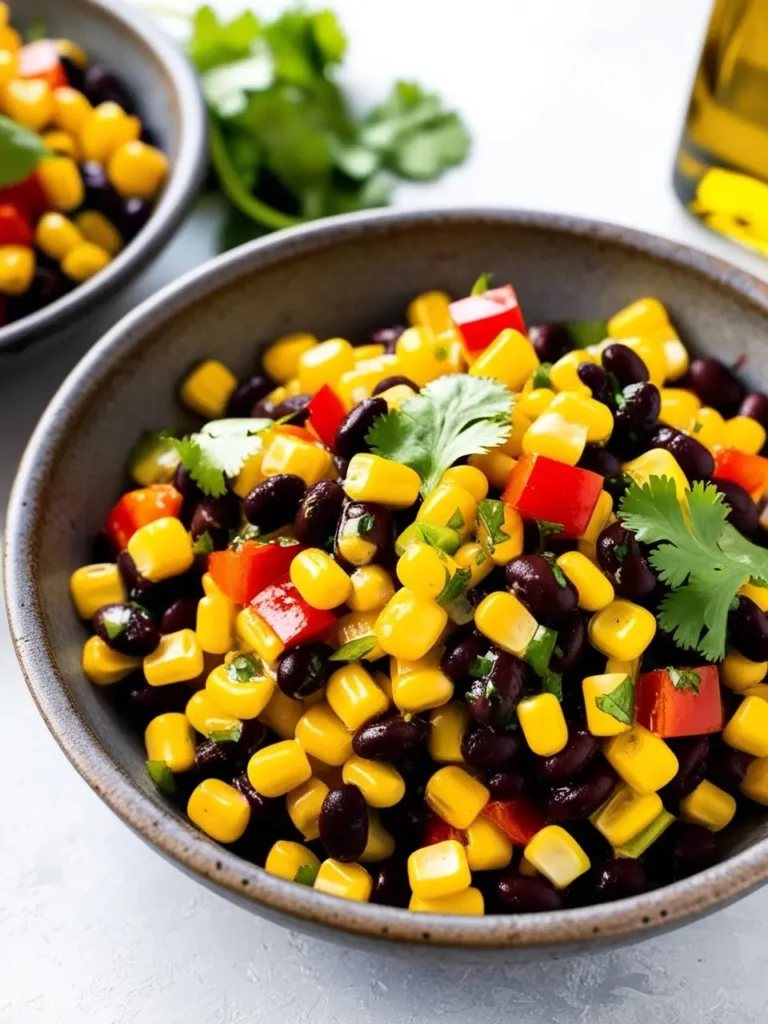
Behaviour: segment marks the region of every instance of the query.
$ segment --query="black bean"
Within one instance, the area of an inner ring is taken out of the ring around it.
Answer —
[[[606,902],[638,895],[647,890],[648,884],[643,866],[638,860],[630,858],[611,858],[598,866],[595,871],[594,884],[594,896],[596,902]]]
[[[590,388],[593,397],[613,410],[616,404],[613,387],[607,373],[603,368],[592,362],[583,362],[577,368],[577,375],[583,384]]]
[[[127,550],[120,553],[117,558],[117,565],[126,587],[130,599],[142,605],[154,616],[158,618],[179,598],[201,596],[202,592],[199,569],[193,569],[179,576],[173,577],[158,583],[154,583],[142,576],[138,571]]]
[[[393,325],[393,326],[375,329],[369,335],[368,342],[372,344],[383,344],[388,354],[394,354],[397,341],[407,328],[399,325]]]
[[[400,385],[405,385],[418,394],[419,389],[418,385],[409,378],[402,375],[394,375],[385,378],[376,385],[372,391],[372,397],[377,396],[391,388]]]
[[[157,648],[161,638],[160,630],[147,612],[134,605],[126,604],[111,604],[103,607],[96,612],[92,620],[94,632],[113,650],[130,657],[142,658],[150,654]]]
[[[600,751],[600,741],[585,728],[570,731],[566,746],[558,753],[550,756],[537,758],[537,766],[540,774],[549,781],[558,781],[570,779],[589,765]]]
[[[494,647],[487,656],[494,662],[486,677],[475,680],[466,695],[468,709],[472,717],[481,724],[494,726],[504,729],[514,725],[516,707],[523,695],[530,673],[527,665],[515,656]]]
[[[160,625],[160,631],[164,634],[177,632],[183,629],[196,629],[197,611],[199,600],[196,596],[186,598],[180,598],[172,603],[163,613]]]
[[[357,860],[364,850],[368,839],[368,813],[366,803],[359,789],[354,785],[344,784],[329,791],[322,804],[318,823],[320,838],[329,856],[343,862],[351,862]]]
[[[744,596],[737,596],[738,603],[734,610],[729,613],[728,628],[730,641],[744,657],[757,662],[768,661],[768,617],[758,606],[755,602]]]
[[[130,197],[123,202],[116,219],[116,224],[125,242],[129,242],[138,235],[148,222],[153,212],[152,204],[148,200],[137,197]]]
[[[754,759],[752,755],[734,749],[721,742],[712,750],[707,767],[707,779],[733,795],[739,794],[741,784],[749,766]]]
[[[260,418],[275,419],[275,403],[266,398],[262,398],[253,405],[250,415],[254,418]]]
[[[680,879],[709,867],[714,862],[716,851],[715,835],[702,825],[676,822],[650,847],[647,866],[650,875],[656,879],[666,882]]]
[[[378,718],[366,723],[355,732],[352,743],[354,752],[360,757],[368,759],[388,761],[399,761],[414,754],[422,747],[428,731],[427,724],[416,716],[407,720],[398,713],[388,712]]]
[[[496,896],[506,911],[516,913],[527,913],[551,911],[561,909],[563,904],[561,895],[548,880],[542,877],[528,877],[509,872],[501,876],[497,881]]]
[[[700,399],[704,405],[713,407],[727,417],[733,416],[738,410],[744,397],[744,388],[730,370],[720,361],[711,357],[702,357],[691,362],[687,377],[687,385]]]
[[[204,778],[213,777],[223,779],[231,778],[234,764],[235,743],[229,742],[220,743],[212,740],[203,740],[197,747],[195,753],[195,766]]]
[[[257,719],[251,719],[243,722],[240,738],[235,744],[237,757],[247,763],[251,756],[265,745],[270,734],[266,726]]]
[[[295,531],[297,539],[309,546],[324,548],[334,536],[337,523],[345,497],[344,492],[339,483],[332,481],[320,481],[307,489],[299,505],[295,518]]]
[[[373,881],[370,902],[374,904],[408,908],[411,893],[405,861],[398,859],[383,862],[372,871]]]
[[[215,549],[222,549],[226,547],[228,542],[230,529],[236,527],[240,520],[240,504],[235,494],[228,493],[220,497],[204,497],[198,502],[192,515],[189,528],[194,541],[208,533]]]
[[[128,689],[122,696],[121,704],[125,706],[125,712],[142,730],[154,718],[161,714],[184,712],[191,695],[191,689],[182,682],[158,687],[147,684],[143,678],[137,681],[135,677],[128,680]],[[115,693],[119,685],[109,687],[109,693]]]
[[[507,564],[505,574],[507,588],[526,605],[538,622],[546,626],[556,626],[571,612],[578,606],[578,593],[575,587],[559,569],[555,570],[553,563],[542,555],[534,554],[520,555]]]
[[[8,321],[16,320],[28,315],[58,299],[69,291],[73,285],[57,267],[38,265],[29,288],[23,295],[15,297],[9,296],[5,298]]]
[[[471,623],[460,628],[450,637],[444,653],[441,659],[441,671],[446,675],[456,684],[465,684],[471,679],[470,670],[476,665],[477,659],[488,651],[489,642]]]
[[[564,324],[553,322],[549,322],[529,327],[529,339],[541,362],[554,363],[567,353],[573,346],[570,334]]]
[[[673,427],[663,425],[659,425],[651,436],[649,444],[651,448],[658,448],[666,450],[672,454],[689,481],[701,480],[706,481],[710,479],[714,471],[715,466],[714,459],[710,451],[693,437]]]
[[[764,394],[755,392],[749,394],[744,398],[738,411],[738,415],[750,417],[755,420],[768,430],[768,397]]]
[[[636,601],[652,593],[656,586],[656,579],[648,564],[642,555],[640,547],[633,533],[625,528],[619,521],[611,524],[600,533],[596,547],[598,564],[614,586],[618,595],[627,599]]]
[[[59,61],[67,79],[67,84],[72,88],[82,92],[85,80],[85,70],[78,65],[69,57],[59,53]]]
[[[390,511],[383,506],[367,502],[356,502],[348,501],[343,505],[336,532],[334,550],[337,558],[348,565],[358,567],[376,562],[381,563],[387,561],[391,556],[394,544],[394,529]]]
[[[649,374],[646,364],[638,354],[626,345],[616,343],[606,346],[601,355],[602,366],[615,377],[622,389],[628,386],[649,381]]]
[[[81,165],[80,170],[85,192],[84,206],[88,209],[94,210],[101,213],[111,221],[117,221],[122,209],[122,201],[119,195],[107,178],[106,172],[102,164],[92,161],[87,161]]]
[[[582,658],[588,646],[587,620],[582,612],[575,610],[565,617],[559,627],[556,645],[550,663],[550,667],[554,672],[561,673],[569,672]]]
[[[388,407],[385,399],[372,397],[364,400],[353,407],[344,419],[336,432],[333,446],[336,454],[345,459],[349,460],[356,454],[369,451],[369,446],[366,440],[366,435],[377,419],[388,412]]]
[[[646,432],[651,430],[657,422],[661,407],[660,395],[656,386],[650,383],[635,383],[624,388],[623,393],[625,401],[617,406],[615,414],[615,425],[621,431],[633,431]]]
[[[703,780],[706,771],[710,745],[708,736],[693,736],[667,740],[678,760],[678,771],[674,778],[659,792],[666,807],[673,808]]]
[[[277,682],[283,693],[292,698],[303,699],[318,691],[326,682],[333,670],[333,664],[328,660],[334,649],[323,643],[313,643],[294,647],[283,653],[280,657],[277,670]]]
[[[543,809],[546,816],[555,822],[565,822],[585,819],[595,812],[610,796],[615,786],[617,778],[616,773],[607,762],[602,761],[589,768],[583,773],[571,780],[552,787],[544,800]]]
[[[258,793],[251,784],[245,771],[244,772],[232,779],[232,786],[242,794],[248,801],[251,811],[251,822],[262,822],[275,816],[276,806],[280,801],[267,798]]]
[[[305,493],[306,486],[301,477],[293,474],[278,474],[259,483],[250,491],[245,499],[243,508],[246,519],[253,525],[258,527],[263,534],[270,533],[293,522]]]
[[[337,477],[337,482],[342,485],[348,473],[349,464],[349,460],[334,454],[333,459],[334,470],[335,470]]]
[[[181,494],[184,499],[193,499],[195,504],[203,497],[203,493],[192,478],[189,472],[183,464],[179,463],[174,473],[173,484],[174,488]]]
[[[752,499],[747,491],[735,482],[714,477],[712,481],[724,496],[725,502],[729,507],[728,520],[734,527],[747,536],[755,535],[759,527],[759,514],[757,505]]]
[[[489,775],[486,783],[493,800],[514,800],[529,795],[531,783],[529,777],[523,770],[516,768],[507,768]]]
[[[266,396],[274,387],[273,383],[266,375],[258,374],[251,377],[239,385],[232,394],[227,405],[226,416],[240,418],[247,418],[251,416],[254,405]]]
[[[616,477],[621,471],[621,463],[615,455],[603,446],[591,442],[586,444],[584,451],[578,463],[579,467],[599,474],[605,478]]]
[[[128,114],[133,113],[135,106],[132,97],[119,77],[112,71],[99,64],[93,64],[85,70],[83,85],[83,92],[93,107],[105,102],[112,102],[117,104]]]
[[[309,417],[309,406],[312,396],[308,394],[289,395],[282,401],[273,406],[272,415],[274,419],[282,419],[289,418],[288,422],[294,425],[303,425]]]
[[[476,725],[464,734],[461,745],[461,752],[465,762],[473,767],[488,769],[498,769],[512,761],[520,752],[523,743],[518,733],[507,733],[499,732],[488,726]]]

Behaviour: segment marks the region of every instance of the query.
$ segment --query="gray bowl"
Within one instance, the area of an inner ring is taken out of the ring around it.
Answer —
[[[0,350],[14,351],[56,333],[103,302],[141,272],[173,235],[198,192],[207,169],[207,128],[206,113],[196,73],[178,47],[146,16],[114,0],[24,0],[23,4],[13,4],[13,25],[23,30],[38,19],[44,23],[50,36],[70,38],[83,46],[90,57],[117,73],[135,96],[139,115],[157,136],[158,143],[170,160],[170,174],[147,225],[104,270],[50,305],[0,329]]]
[[[730,359],[747,356],[744,375],[752,387],[766,388],[768,372],[763,355],[768,323],[768,287],[734,268],[682,246],[633,231],[562,217],[531,213],[458,211],[443,213],[388,213],[340,218],[283,233],[223,255],[162,290],[116,325],[67,378],[43,417],[23,457],[11,499],[7,523],[5,581],[11,632],[29,687],[48,726],[77,770],[127,824],[174,863],[242,906],[288,925],[354,943],[377,938],[386,949],[410,946],[458,948],[463,959],[486,958],[493,948],[518,957],[569,951],[602,942],[635,939],[707,912],[753,889],[768,877],[768,832],[764,814],[724,835],[727,856],[721,863],[689,879],[633,899],[571,911],[476,918],[411,914],[397,909],[349,903],[270,876],[208,839],[165,803],[146,777],[142,745],[126,730],[99,690],[84,679],[79,661],[85,634],[70,605],[67,585],[72,569],[90,560],[90,544],[123,483],[126,449],[142,431],[180,422],[174,396],[177,381],[193,361],[215,355],[243,376],[257,364],[259,350],[278,335],[303,328],[324,336],[362,337],[369,329],[401,320],[406,303],[418,292],[437,287],[463,295],[482,268],[495,271],[499,282],[514,282],[528,320],[606,317],[637,296],[656,295],[667,304],[682,334],[695,350]]]

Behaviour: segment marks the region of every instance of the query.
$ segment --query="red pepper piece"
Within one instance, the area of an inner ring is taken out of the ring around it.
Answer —
[[[264,543],[254,540],[248,540],[235,547],[213,552],[209,555],[208,570],[216,585],[229,599],[238,604],[247,605],[259,592],[287,573],[293,557],[305,547],[297,542],[281,540]]]
[[[700,735],[720,731],[723,727],[723,712],[717,666],[707,665],[694,668],[700,679],[698,694],[694,689],[674,687],[669,670],[658,670],[640,675],[635,686],[635,721],[662,738]]]
[[[34,242],[34,233],[29,223],[14,204],[7,203],[0,203],[0,245],[13,245],[32,246]]]
[[[332,449],[337,429],[345,418],[347,413],[343,402],[333,389],[328,385],[323,385],[311,400],[308,407],[309,411],[308,427],[312,430],[326,447]]]
[[[60,59],[58,48],[53,40],[43,39],[25,45],[18,51],[18,77],[26,79],[42,79],[48,82],[52,89],[68,85],[68,80]]]
[[[164,517],[179,517],[183,501],[182,495],[170,484],[155,484],[124,494],[113,508],[107,517],[104,529],[106,534],[116,550],[121,551],[126,547],[131,537],[140,527]]]
[[[525,799],[490,801],[480,813],[493,822],[510,840],[515,845],[525,847],[531,840],[547,823],[540,811],[529,801]]]
[[[292,424],[284,423],[272,428],[271,432],[277,434],[282,434],[296,437],[304,441],[317,445],[318,439],[316,435],[312,433],[304,427]]]
[[[589,522],[603,486],[603,478],[598,474],[538,454],[528,454],[521,457],[515,465],[502,496],[503,501],[514,507],[524,518],[545,521],[559,525],[563,528],[555,535],[560,539],[579,537],[583,534]]]
[[[515,291],[511,285],[507,285],[461,299],[450,304],[450,314],[461,334],[467,349],[473,352],[482,350],[492,343],[502,330],[510,328],[527,335],[527,331]]]
[[[35,172],[23,181],[0,189],[0,203],[14,206],[25,220],[32,224],[48,209],[48,200]]]
[[[429,810],[426,818],[422,842],[422,846],[427,846],[450,840],[456,840],[463,845],[467,845],[467,837],[465,832],[450,825],[434,812]]]
[[[294,646],[324,640],[335,626],[336,618],[331,612],[312,608],[301,596],[287,574],[256,595],[249,604],[268,624],[286,647]]]
[[[721,448],[715,454],[715,470],[713,477],[727,480],[737,483],[752,496],[753,500],[759,500],[765,493],[768,488],[768,459],[761,456],[748,454],[732,448]]]

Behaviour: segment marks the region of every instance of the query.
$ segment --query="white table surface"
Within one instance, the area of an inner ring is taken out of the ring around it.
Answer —
[[[347,951],[298,936],[229,905],[168,865],[125,828],[76,775],[46,730],[26,691],[3,624],[0,644],[0,1021],[10,1024],[270,1024],[281,1020],[294,1024],[409,1024],[437,1018],[469,1024],[514,1020],[523,1024],[630,1024],[765,1020],[768,889],[683,930],[624,949],[538,965],[458,969]],[[554,210],[618,221],[699,245],[768,278],[768,265],[708,234],[681,211],[670,188],[670,166],[708,11],[708,0],[427,0],[333,0],[353,43],[344,76],[363,103],[376,100],[396,75],[416,77],[462,108],[477,140],[471,162],[432,187],[402,187],[397,198],[402,206],[492,204]],[[83,328],[74,347],[43,347],[0,361],[0,490],[6,495],[22,446],[45,402],[63,375],[108,323],[167,281],[214,253],[215,213],[202,207],[192,216],[173,244],[119,303]],[[236,11],[238,0],[219,5]]]

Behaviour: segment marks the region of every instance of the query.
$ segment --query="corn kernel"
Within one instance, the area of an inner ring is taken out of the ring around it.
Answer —
[[[394,594],[395,590],[394,584],[390,575],[383,567],[375,565],[365,565],[356,569],[350,577],[351,591],[346,603],[352,611],[364,612],[381,610]]]
[[[659,344],[663,353],[666,365],[665,380],[676,381],[683,377],[688,371],[690,360],[687,350],[679,338],[671,327],[665,327],[657,330],[648,335],[648,339]]]
[[[514,458],[497,449],[486,454],[470,456],[469,461],[470,466],[477,468],[485,475],[492,486],[500,490],[505,488],[516,462]]]
[[[95,210],[86,210],[75,216],[75,225],[85,239],[100,247],[113,257],[123,248],[123,238],[116,226],[101,213]]]
[[[520,391],[526,380],[541,364],[532,344],[525,335],[513,329],[506,328],[478,356],[469,370],[469,375],[495,378],[503,383],[513,392]]]
[[[453,323],[450,313],[450,299],[446,293],[439,291],[431,291],[419,295],[409,304],[407,312],[408,321],[412,326],[423,327],[435,335],[440,334],[453,328]]]
[[[482,916],[484,912],[484,899],[481,891],[473,887],[468,887],[462,891],[448,896],[430,899],[424,899],[412,894],[409,904],[409,911],[422,913],[451,914],[469,916]]]
[[[337,669],[330,677],[326,686],[326,698],[332,710],[341,720],[347,729],[354,732],[366,722],[387,710],[390,702],[366,670],[359,664],[354,662]]]
[[[489,487],[489,481],[479,469],[469,465],[462,465],[449,468],[440,478],[439,485],[457,485],[470,493],[476,502],[483,500],[487,495]]]
[[[461,768],[453,765],[438,769],[430,778],[426,785],[425,800],[427,804],[436,814],[455,828],[465,829],[476,819],[487,803],[490,797],[488,789],[480,782]]]
[[[405,782],[399,771],[392,765],[359,757],[354,755],[345,762],[342,771],[343,783],[354,785],[360,790],[369,806],[375,808],[389,808],[400,802],[405,794]]]
[[[374,629],[380,645],[385,652],[407,661],[415,661],[421,658],[434,646],[446,625],[448,618],[446,611],[434,603],[416,595],[408,587],[403,587],[391,599],[377,617]]]
[[[355,501],[373,502],[391,508],[408,508],[417,500],[421,481],[417,473],[409,467],[370,453],[358,453],[350,461],[343,487],[348,497]]]
[[[190,628],[162,635],[159,645],[153,653],[143,659],[143,668],[146,681],[152,686],[160,686],[194,679],[202,673],[204,668],[203,652],[195,633]]]
[[[190,535],[178,519],[171,517],[163,517],[137,529],[128,542],[127,549],[139,573],[151,582],[157,582],[183,573],[193,565],[194,555]]]
[[[475,626],[489,639],[504,650],[521,658],[538,628],[538,623],[520,601],[513,595],[506,592],[498,591],[485,596],[475,611]]]
[[[509,504],[502,502],[503,517],[500,525],[491,532],[488,527],[488,521],[485,509],[499,507],[487,503],[479,505],[479,519],[477,531],[477,539],[494,564],[502,566],[507,564],[523,552],[524,542],[524,525],[522,517],[518,511]],[[501,539],[503,534],[507,539]]]
[[[695,789],[680,801],[680,816],[685,821],[702,825],[711,831],[718,832],[727,826],[734,817],[737,807],[734,797],[730,794],[704,779]]]
[[[350,407],[370,397],[374,388],[386,378],[395,375],[398,370],[398,363],[395,355],[385,354],[377,357],[364,360],[358,360],[358,350],[354,349],[355,363],[354,368],[342,374],[335,385],[336,392],[346,406]]]
[[[82,669],[89,681],[97,685],[110,685],[117,682],[141,666],[141,659],[129,657],[113,650],[99,636],[91,636],[84,645],[82,655]]]
[[[264,452],[261,464],[261,471],[265,478],[287,473],[299,476],[308,487],[325,478],[332,466],[332,457],[325,448],[289,434],[274,434]]]
[[[335,640],[336,646],[340,647],[353,640],[363,637],[370,637],[375,635],[375,625],[380,612],[375,610],[368,612],[351,612],[347,615],[337,619],[336,626]],[[362,657],[363,661],[376,661],[386,654],[378,642],[375,647]]]
[[[334,766],[342,766],[352,754],[352,736],[341,720],[327,704],[317,704],[307,709],[297,723],[295,733],[296,739],[307,753],[326,764]]]
[[[660,392],[661,400],[660,421],[679,430],[689,431],[695,421],[701,406],[700,400],[693,392],[680,388],[662,388]]]
[[[416,520],[438,526],[447,526],[466,536],[472,531],[475,525],[477,513],[477,502],[470,491],[454,482],[439,484],[425,499],[417,513]]]
[[[616,671],[584,678],[582,688],[586,713],[588,730],[594,736],[604,737],[613,736],[629,731],[632,727],[631,714],[630,721],[625,723],[599,707],[597,702],[612,693],[623,684],[627,677],[627,672]]]
[[[555,362],[549,371],[549,375],[552,388],[559,392],[564,391],[577,393],[592,396],[589,388],[583,384],[578,376],[578,367],[583,363],[597,361],[582,350],[572,350]]]
[[[266,706],[259,716],[259,720],[274,732],[282,739],[286,740],[294,737],[298,723],[304,713],[305,709],[301,701],[290,698],[277,687]]]
[[[463,763],[464,759],[461,750],[462,741],[470,723],[470,717],[465,703],[461,701],[453,701],[433,710],[430,716],[430,729],[427,742],[428,751],[432,760],[440,764]]]
[[[452,698],[454,689],[452,681],[439,668],[439,655],[435,652],[430,652],[426,657],[415,660],[392,659],[391,677],[393,702],[404,714],[415,714],[445,705]]]
[[[26,246],[16,245],[0,245],[0,295],[20,296],[27,292],[31,285],[35,274],[36,266],[34,250]]]
[[[193,767],[195,760],[195,747],[193,731],[184,714],[175,712],[160,715],[151,720],[145,731],[144,740],[148,760],[165,762],[172,772],[185,772]]]
[[[235,621],[235,631],[241,647],[246,650],[253,651],[268,665],[273,665],[285,648],[277,635],[265,621],[249,606],[237,613]]]
[[[752,455],[758,454],[764,446],[766,441],[766,430],[759,422],[748,416],[736,416],[726,421],[724,425],[724,445]]]
[[[300,358],[307,352],[319,345],[316,336],[306,333],[293,333],[280,338],[270,345],[265,351],[262,361],[264,369],[268,376],[279,383],[283,384],[297,376]]]
[[[753,696],[763,700],[768,700],[768,684],[764,683],[760,683],[749,687],[742,691],[741,690],[741,695],[745,697]]]
[[[225,365],[216,360],[206,360],[194,368],[181,383],[180,394],[183,403],[191,410],[209,421],[223,417],[229,400],[237,385],[237,379]]]
[[[106,166],[110,158],[123,144],[134,142],[138,139],[141,131],[141,124],[137,118],[126,114],[117,103],[109,101],[100,104],[84,116],[78,110],[78,115],[83,117],[79,129],[79,138],[83,160],[96,162]],[[135,196],[139,193],[129,193]]]
[[[637,659],[648,647],[656,634],[656,620],[652,613],[643,607],[622,599],[617,599],[593,615],[589,623],[589,639],[593,646],[606,656],[629,660]]]
[[[323,803],[330,790],[326,784],[317,778],[312,777],[288,793],[286,797],[286,804],[287,810],[293,824],[308,842],[319,838],[319,818]]]
[[[613,501],[612,496],[604,490],[599,493],[598,499],[585,531],[578,540],[578,550],[592,561],[596,563],[596,543],[599,535],[607,524],[611,516],[613,507]]]
[[[525,394],[521,394],[518,404],[519,409],[532,421],[547,412],[555,397],[555,393],[552,389],[545,387],[540,388],[533,388]]]
[[[436,338],[430,331],[423,327],[410,327],[397,339],[395,353],[400,372],[421,387],[446,373],[455,372],[460,368],[460,344],[452,335],[446,344]]]
[[[585,852],[572,836],[562,827],[555,825],[549,825],[541,829],[525,847],[524,854],[527,860],[558,889],[565,888],[581,875],[589,870],[590,862]]]
[[[77,208],[83,203],[85,193],[84,186],[77,163],[71,157],[61,156],[52,156],[41,159],[36,168],[36,175],[49,202],[57,210],[66,212]]]
[[[413,591],[416,596],[428,600],[437,600],[448,585],[459,568],[452,558],[438,549],[422,542],[409,545],[397,563],[396,570],[398,578],[403,585]]]
[[[518,870],[519,874],[525,877],[535,877],[540,874],[536,867],[526,858],[524,854],[522,854],[518,866]]]
[[[618,343],[624,345],[634,351],[643,362],[648,370],[650,382],[660,390],[666,377],[667,365],[663,345],[658,341],[649,337],[645,338],[635,338],[617,339]]]
[[[768,757],[754,759],[748,766],[743,780],[740,785],[740,790],[743,795],[764,806],[768,806]]]
[[[608,332],[610,337],[616,339],[644,336],[660,329],[668,326],[668,318],[666,310],[662,303],[656,298],[648,297],[635,301],[615,314],[608,322]]]
[[[636,681],[639,672],[640,658],[631,661],[614,658],[608,658],[606,661],[605,673],[619,673],[623,676],[629,676],[633,683]]]
[[[298,357],[295,371],[289,377],[298,376],[303,393],[314,394],[324,385],[334,386],[342,374],[353,369],[355,365],[354,350],[348,341],[340,338],[333,338],[319,344],[308,346]]]
[[[605,743],[603,751],[606,758],[617,773],[635,792],[643,795],[656,792],[673,779],[679,767],[677,758],[671,749],[664,741],[640,725],[636,723],[630,731],[611,738]]]
[[[723,729],[722,737],[725,743],[734,748],[757,757],[768,757],[768,704],[757,697],[746,697]]]
[[[55,40],[57,51],[60,57],[65,58],[81,70],[86,70],[89,62],[88,57],[85,51],[80,45],[69,39],[59,38]]]
[[[408,875],[413,895],[421,899],[434,899],[453,895],[467,889],[472,881],[465,848],[457,840],[446,840],[414,851],[408,858]]]
[[[559,700],[551,693],[543,693],[523,699],[518,705],[517,710],[519,723],[528,747],[538,756],[550,756],[562,750],[568,742],[568,729]]]
[[[247,766],[248,779],[255,790],[264,797],[271,798],[282,796],[306,782],[313,774],[304,749],[297,740],[288,739],[277,742],[262,748],[252,755]]]
[[[454,560],[459,569],[469,569],[471,574],[467,584],[467,590],[471,589],[488,576],[493,570],[495,564],[479,542],[472,541],[462,545],[455,553]]]
[[[331,859],[326,859],[320,866],[314,885],[315,890],[341,898],[365,903],[369,900],[373,884],[371,876],[361,865],[353,863],[344,863]]]
[[[629,786],[621,784],[606,803],[590,818],[591,822],[604,836],[613,847],[619,847],[627,843],[651,824],[663,810],[662,800],[656,792],[643,794],[635,793]]]
[[[359,857],[360,863],[380,862],[391,857],[395,850],[395,839],[384,827],[375,811],[369,809],[368,838],[363,852]]]
[[[108,180],[124,198],[136,197],[151,201],[157,194],[168,173],[169,165],[167,157],[160,150],[137,139],[122,142],[109,156],[107,167]]]
[[[768,671],[768,662],[754,662],[746,658],[738,651],[731,649],[719,667],[721,683],[735,692],[740,692],[764,680]]]
[[[70,250],[83,242],[83,237],[73,222],[60,213],[53,211],[49,211],[42,216],[38,222],[35,233],[35,241],[38,247],[49,257],[58,261],[62,260]]]
[[[693,428],[695,439],[711,451],[725,443],[725,420],[717,410],[709,407],[702,407],[697,414],[695,424]]]
[[[538,418],[528,429],[523,438],[522,448],[524,454],[538,454],[575,466],[583,454],[589,432],[586,426],[569,422],[556,412],[549,411]]]
[[[110,256],[104,249],[92,243],[84,241],[69,250],[61,261],[61,270],[70,280],[81,283],[96,275],[110,263]]]
[[[755,603],[763,611],[768,611],[768,588],[760,586],[750,583],[746,583],[739,589],[738,594],[747,597]]]
[[[265,870],[271,874],[289,881],[294,881],[300,868],[307,867],[317,871],[320,867],[320,861],[314,852],[298,843],[285,840],[278,840],[269,851],[265,863]]]
[[[12,120],[34,132],[40,132],[51,122],[54,112],[54,106],[52,93],[49,83],[42,79],[29,79],[13,78],[4,85],[3,92],[3,111]],[[7,49],[8,47],[2,45],[3,41],[0,35],[0,48]]]
[[[386,401],[388,407],[388,411],[395,409],[399,409],[403,402],[413,397],[414,393],[413,389],[409,386],[405,384],[399,384],[389,388],[376,395]]]
[[[467,830],[467,842],[466,853],[470,871],[480,871],[499,870],[508,866],[511,862],[513,854],[513,845],[509,839],[492,821],[481,815],[470,824]]]
[[[350,578],[333,558],[321,549],[309,548],[298,553],[293,559],[290,566],[290,578],[300,595],[311,607],[322,610],[329,610],[345,603],[352,591],[352,584]]]
[[[70,581],[70,591],[78,616],[83,619],[90,619],[104,605],[125,603],[127,599],[127,592],[117,565],[113,563],[98,563],[79,568],[72,575]]]
[[[13,79],[18,78],[18,59],[15,53],[4,46],[0,46],[0,87],[4,86]],[[3,39],[0,39],[1,44]]]
[[[205,596],[199,600],[197,610],[196,627],[195,631],[201,648],[204,652],[215,654],[225,654],[235,646],[235,604],[223,596]]]
[[[235,735],[241,731],[241,724],[238,718],[227,713],[218,705],[212,692],[206,688],[193,693],[187,702],[185,709],[186,717],[195,730],[202,735],[207,737],[219,733]]]
[[[230,666],[220,665],[213,669],[208,675],[205,688],[210,694],[216,704],[224,713],[243,720],[251,720],[261,715],[271,699],[275,691],[276,684],[274,679],[261,673],[258,668],[252,679],[242,680],[236,673],[230,674]]]
[[[609,408],[601,402],[595,399],[576,392],[561,391],[558,395],[553,398],[547,411],[553,414],[557,414],[570,424],[585,427],[587,431],[586,441],[591,442],[602,442],[609,438],[614,429],[613,416]]]
[[[575,586],[578,593],[578,606],[586,611],[595,612],[600,610],[608,605],[613,601],[615,596],[613,586],[604,574],[582,553],[578,551],[571,551],[563,554],[557,560],[557,564],[571,583]]]
[[[59,128],[73,135],[78,136],[85,122],[90,118],[93,109],[85,96],[77,90],[68,86],[63,86],[53,90],[52,98],[53,104],[53,122]]]
[[[79,159],[79,149],[74,136],[61,130],[50,130],[43,133],[41,137],[42,141],[50,152],[60,156],[66,156],[76,161]]]
[[[187,806],[187,814],[191,821],[207,834],[219,842],[226,844],[236,842],[244,833],[249,823],[251,814],[250,806],[245,796],[232,786],[216,778],[209,778],[200,783],[191,794]]]

